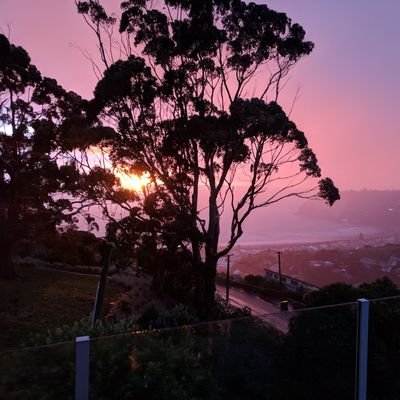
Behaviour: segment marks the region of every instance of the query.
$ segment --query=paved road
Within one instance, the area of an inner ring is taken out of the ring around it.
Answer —
[[[247,292],[240,288],[230,287],[230,302],[234,305],[242,307],[250,307],[252,315],[259,317],[273,326],[277,329],[284,333],[287,333],[289,321],[293,314],[292,312],[281,312],[277,306],[262,299],[258,296]],[[44,267],[37,267],[41,269],[77,275],[93,276],[93,277],[98,279],[99,275],[74,272],[72,271],[60,270]],[[225,286],[216,283],[217,291],[225,300],[226,291]]]
[[[288,324],[290,319],[293,314],[290,312],[281,312],[277,306],[262,299],[257,295],[249,293],[240,288],[230,287],[230,302],[236,305],[243,307],[245,306],[250,308],[253,315],[258,316],[275,327],[277,329],[285,333],[288,331]],[[226,288],[223,285],[217,284],[217,292],[225,299]]]

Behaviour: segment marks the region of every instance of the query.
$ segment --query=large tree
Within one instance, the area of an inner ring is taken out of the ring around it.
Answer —
[[[77,1],[78,10],[97,37],[101,59],[105,68],[95,89],[89,112],[94,122],[98,118],[114,129],[108,144],[113,165],[139,175],[146,173],[150,181],[144,192],[143,207],[134,208],[130,215],[131,221],[149,221],[165,207],[185,231],[181,245],[189,244],[196,281],[196,298],[199,311],[206,313],[213,304],[215,288],[214,281],[218,259],[228,254],[243,233],[243,223],[254,210],[277,202],[287,197],[321,197],[331,206],[340,196],[331,179],[321,179],[321,170],[303,132],[299,130],[278,104],[278,96],[291,68],[313,49],[313,43],[306,41],[304,29],[282,13],[271,10],[267,6],[235,0],[167,0],[156,8],[150,0],[131,0],[122,2],[119,23],[120,41],[113,37],[113,26],[119,19],[108,15],[98,0]],[[229,243],[220,247],[220,219],[227,208],[231,209]],[[207,190],[208,203],[203,211],[199,193]]]
[[[63,222],[72,223],[76,215],[88,204],[83,195],[83,187],[90,187],[90,177],[93,182],[92,172],[80,173],[78,164],[68,155],[76,147],[85,147],[96,135],[96,129],[85,129],[84,101],[76,94],[65,90],[54,80],[43,76],[33,64],[27,52],[21,47],[11,44],[7,37],[0,34],[0,215],[0,277],[7,278],[13,277],[15,273],[12,263],[12,254],[16,243],[23,238],[33,238],[42,233],[51,231]]]

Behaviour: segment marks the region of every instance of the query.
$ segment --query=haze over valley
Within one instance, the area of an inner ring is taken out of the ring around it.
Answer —
[[[341,192],[342,199],[330,209],[320,201],[304,201],[297,199],[290,199],[283,202],[277,207],[261,210],[249,220],[249,230],[252,234],[246,233],[232,253],[232,271],[242,276],[248,274],[264,275],[264,269],[278,270],[276,251],[282,251],[282,273],[318,286],[322,286],[339,281],[355,285],[387,276],[400,285],[400,190],[382,191],[363,190]],[[219,264],[219,271],[226,271],[226,260],[222,259]]]
[[[272,205],[267,208],[257,210],[249,219],[246,225],[245,233],[240,241],[241,244],[269,244],[315,242],[342,239],[354,239],[360,236],[382,236],[400,232],[400,190],[386,191],[362,190],[364,191],[341,191],[341,199],[331,209],[322,201],[304,200],[295,198],[284,200],[278,204]],[[222,238],[228,238],[228,227],[222,220]]]

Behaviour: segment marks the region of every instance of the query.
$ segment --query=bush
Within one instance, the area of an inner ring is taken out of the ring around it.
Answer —
[[[203,351],[202,346],[190,332],[183,330],[167,330],[166,332],[154,333],[149,332],[144,335],[122,336],[96,341],[92,347],[91,369],[94,373],[92,392],[96,400],[129,400],[133,398],[151,400],[177,400],[202,399],[207,398],[210,389],[210,372],[206,367],[200,355]]]
[[[128,320],[113,321],[109,320],[101,321],[103,320],[98,320],[93,327],[91,326],[92,316],[88,316],[70,325],[66,325],[53,329],[38,333],[29,337],[27,341],[24,345],[29,346],[37,346],[46,345],[63,342],[72,341],[79,336],[85,336],[96,337],[112,335],[124,333],[137,330],[138,328],[132,321]]]
[[[248,307],[243,307],[243,308],[232,306],[231,304],[227,304],[225,300],[224,301],[220,295],[216,295],[216,312],[215,319],[219,320],[220,319],[226,319],[246,317],[251,316],[251,309]]]
[[[155,301],[153,301],[147,306],[138,322],[139,325],[144,329],[174,327],[181,325],[189,325],[197,322],[198,320],[197,316],[187,305],[179,304],[168,310],[167,310],[163,304]]]

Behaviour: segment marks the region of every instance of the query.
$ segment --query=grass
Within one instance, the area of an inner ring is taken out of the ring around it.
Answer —
[[[67,324],[86,316],[92,311],[94,302],[98,278],[94,276],[74,274],[56,271],[31,268],[19,268],[17,272],[19,277],[15,280],[0,280],[0,351],[8,350],[19,347],[30,334]],[[109,311],[111,303],[124,289],[111,281],[107,283],[104,307],[105,316]]]

